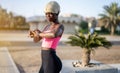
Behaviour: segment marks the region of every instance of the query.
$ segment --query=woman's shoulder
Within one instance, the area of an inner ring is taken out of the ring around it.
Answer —
[[[62,24],[60,24],[60,28],[64,29],[64,25]]]

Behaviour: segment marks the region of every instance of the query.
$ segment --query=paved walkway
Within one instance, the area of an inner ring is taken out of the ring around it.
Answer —
[[[29,37],[28,36],[28,32],[0,32],[0,41],[34,41]],[[112,41],[120,41],[120,36],[116,36],[104,35],[99,35],[105,37],[109,40]],[[60,41],[67,41],[69,36],[72,34],[63,34],[63,35]],[[9,37],[8,38],[8,36],[9,36]]]
[[[5,47],[0,47],[0,73],[20,73],[15,64],[10,54],[9,53],[7,48]],[[109,65],[118,69],[118,73],[120,73],[120,64],[109,64]],[[36,73],[37,73],[37,72],[36,71]]]
[[[0,73],[20,73],[17,68],[9,53],[6,47],[0,47]],[[9,33],[0,33],[0,41],[32,41],[32,39],[28,37],[27,33],[11,33],[13,34]],[[119,43],[120,39],[120,36],[112,36],[100,35],[105,37],[109,40],[112,41],[118,41]],[[61,40],[62,41],[67,41],[68,39],[67,38],[71,35],[64,34]],[[117,72],[120,73],[120,64],[109,64],[112,66],[118,68],[119,71]]]
[[[0,73],[20,73],[17,68],[12,58],[11,59],[11,55],[9,53],[7,48],[5,47],[0,47]]]
[[[118,73],[120,73],[120,64],[109,64],[109,65],[118,69]]]

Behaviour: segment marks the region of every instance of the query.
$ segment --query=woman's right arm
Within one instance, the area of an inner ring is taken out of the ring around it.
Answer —
[[[39,36],[39,32],[40,34],[41,32],[37,30],[33,31],[30,31],[30,37],[34,39],[32,40],[36,43],[38,42],[43,38]]]
[[[33,40],[35,43],[39,42],[42,38],[38,36],[34,36]]]

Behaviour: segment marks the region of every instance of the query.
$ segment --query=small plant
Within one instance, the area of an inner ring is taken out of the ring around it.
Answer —
[[[81,64],[83,67],[88,66],[91,58],[90,57],[91,52],[95,50],[96,48],[100,47],[104,47],[110,49],[108,48],[112,46],[111,42],[108,41],[108,39],[107,41],[105,37],[100,37],[97,33],[91,34],[93,35],[89,34],[86,36],[81,33],[77,33],[73,35],[68,38],[70,40],[68,41],[67,42],[67,43],[73,46],[80,46],[82,49],[82,60]]]

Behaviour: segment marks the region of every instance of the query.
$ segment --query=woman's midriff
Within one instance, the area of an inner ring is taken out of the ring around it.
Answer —
[[[42,47],[41,49],[44,50],[49,50],[53,48],[50,48]]]

